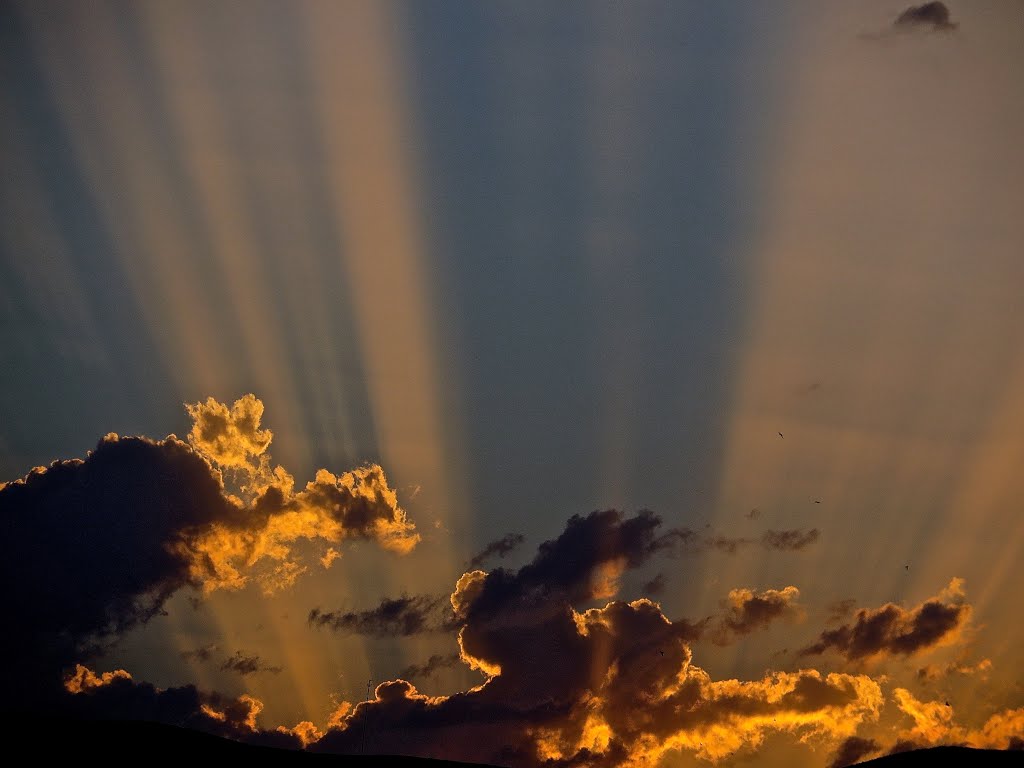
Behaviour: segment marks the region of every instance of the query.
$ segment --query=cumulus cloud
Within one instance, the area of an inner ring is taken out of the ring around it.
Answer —
[[[668,619],[657,604],[645,599],[586,608],[585,603],[608,592],[616,576],[643,565],[653,554],[681,541],[677,533],[658,534],[658,518],[646,511],[628,519],[616,511],[571,518],[561,536],[541,545],[535,558],[518,570],[470,571],[459,579],[450,600],[459,624],[460,660],[488,676],[483,684],[451,696],[427,697],[405,678],[380,684],[372,701],[342,707],[333,719],[334,726],[310,749],[336,752],[365,751],[428,755],[441,751],[452,759],[520,766],[585,764],[596,765],[654,763],[669,750],[686,750],[713,761],[740,749],[757,747],[771,732],[786,732],[806,740],[847,738],[860,723],[877,717],[883,699],[879,685],[865,675],[823,674],[813,670],[770,674],[756,681],[715,680],[694,663],[689,643],[701,634],[702,626]],[[759,624],[759,609],[742,607],[754,601],[792,606],[795,589],[745,595],[733,620],[741,631]]]
[[[263,702],[251,696],[228,697],[202,691],[191,685],[160,690],[148,683],[136,683],[125,669],[97,674],[87,667],[78,664],[66,678],[64,684],[69,696],[62,711],[68,716],[125,720],[145,720],[173,724],[248,743],[295,749],[303,747],[302,739],[288,729],[262,730],[258,725],[258,717],[263,708]],[[301,723],[295,728],[305,730]]]
[[[9,631],[0,634],[0,653],[20,661],[0,684],[1,691],[28,709],[42,707],[61,691],[61,672],[90,657],[121,633],[157,615],[170,595],[186,586],[204,589],[239,588],[253,581],[266,593],[289,586],[305,569],[294,545],[301,540],[336,542],[365,538],[401,554],[419,541],[379,466],[366,466],[338,475],[323,470],[301,491],[282,467],[271,467],[267,451],[272,435],[259,427],[263,403],[249,395],[228,408],[212,401],[189,407],[195,421],[190,444],[171,436],[163,440],[108,435],[84,458],[56,462],[0,487],[0,580]],[[225,471],[239,475],[242,497],[225,487]]]
[[[829,768],[845,768],[858,762],[869,755],[882,750],[881,746],[874,739],[851,736],[841,742],[829,764]]]
[[[279,674],[282,670],[281,666],[266,665],[258,655],[250,655],[246,654],[241,651],[236,651],[232,656],[224,660],[220,667],[221,671],[228,671],[236,673],[242,676],[246,676],[259,672],[266,672],[274,674]]]
[[[459,652],[445,655],[434,654],[424,663],[418,665],[414,664],[406,667],[399,671],[397,678],[405,680],[411,680],[427,678],[432,676],[441,669],[454,667],[462,661]]]
[[[769,626],[774,620],[781,618],[795,619],[802,616],[802,609],[795,603],[799,597],[799,590],[793,586],[788,586],[781,590],[770,589],[758,592],[745,588],[731,590],[725,603],[726,611],[718,620],[711,635],[712,642],[719,645],[726,645],[738,637]]]
[[[935,1],[916,6],[912,6],[901,12],[894,22],[894,27],[901,31],[922,29],[934,31],[951,31],[959,27],[958,23],[952,22],[949,9],[943,2]]]
[[[495,556],[503,558],[510,552],[519,547],[524,542],[524,536],[520,534],[509,533],[501,538],[491,542],[486,545],[483,550],[474,555],[469,562],[469,568],[477,568],[489,559]]]
[[[908,656],[937,646],[956,642],[971,613],[971,607],[965,600],[962,579],[954,578],[946,589],[911,609],[890,603],[876,609],[859,609],[853,622],[822,632],[817,642],[801,650],[800,655],[805,656],[822,654],[828,650],[834,650],[850,661],[895,655]]]
[[[324,611],[313,607],[308,616],[308,622],[311,626],[328,628],[343,633],[384,636],[409,636],[426,632],[450,630],[454,628],[450,602],[445,595],[404,595],[397,598],[383,598],[376,608],[360,611]]]

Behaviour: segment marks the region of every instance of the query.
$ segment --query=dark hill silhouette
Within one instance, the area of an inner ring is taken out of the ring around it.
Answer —
[[[856,764],[858,767],[877,768],[922,768],[934,766],[962,766],[966,768],[1002,768],[1012,766],[1024,766],[1024,751],[986,750],[954,746],[941,746],[882,756]]]
[[[24,755],[34,754],[34,762],[47,763],[55,759],[66,758],[80,764],[94,758],[109,766],[142,764],[155,758],[162,764],[172,761],[239,761],[225,764],[292,766],[332,766],[350,768],[490,768],[494,767],[438,759],[376,755],[341,755],[319,754],[246,744],[186,728],[150,722],[122,721],[4,718],[2,728],[8,750],[19,748]],[[1010,766],[1024,766],[1024,751],[981,750],[962,747],[935,747],[885,756],[855,764],[869,768],[920,768],[935,766],[963,766],[967,768],[1004,768]],[[749,765],[757,766],[756,757]]]

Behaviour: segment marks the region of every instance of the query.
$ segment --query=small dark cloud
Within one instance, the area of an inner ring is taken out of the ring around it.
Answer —
[[[273,666],[265,664],[258,655],[248,655],[240,651],[236,651],[234,655],[224,661],[219,668],[223,671],[227,671],[234,672],[240,675],[245,676],[260,672],[266,672],[274,674],[278,674],[282,671],[282,667],[278,666]]]
[[[887,750],[886,754],[891,755],[904,753],[919,749],[923,746],[912,740],[898,740]]]
[[[406,667],[399,671],[397,676],[399,679],[410,680],[422,679],[430,677],[440,670],[456,666],[461,661],[459,653],[454,653],[446,655],[434,654],[424,663],[419,665],[414,664]]]
[[[881,746],[874,739],[850,736],[841,743],[829,764],[829,768],[845,768],[858,762],[865,757],[881,750]]]
[[[216,644],[209,644],[195,649],[182,651],[180,655],[182,659],[188,661],[193,660],[201,662],[205,662],[209,660],[218,647]]]
[[[736,554],[742,548],[754,543],[754,540],[742,537],[728,537],[719,535],[720,536],[705,538],[704,544],[709,548],[731,555]]]
[[[802,550],[817,541],[820,537],[820,532],[816,527],[808,530],[799,529],[779,530],[769,530],[764,533],[761,540],[763,546],[768,549],[787,551],[797,551]]]
[[[450,602],[445,595],[404,595],[397,598],[383,598],[377,607],[361,611],[335,611],[325,612],[318,608],[311,609],[307,621],[311,626],[328,628],[343,633],[383,636],[409,636],[423,633],[450,630],[454,627]]]
[[[781,618],[794,618],[802,614],[796,602],[799,597],[799,591],[796,587],[788,586],[781,590],[770,589],[759,592],[744,588],[731,590],[727,600],[724,604],[726,611],[717,621],[711,633],[711,640],[717,645],[727,645],[737,638],[768,626],[775,620]]]
[[[948,587],[935,597],[929,599],[910,610],[891,603],[876,609],[861,609],[856,613],[854,621],[821,633],[817,642],[801,650],[800,656],[819,655],[830,649],[836,651],[850,661],[878,656],[893,655],[911,655],[952,639],[968,620],[972,609],[964,600],[962,580],[954,578]]]
[[[916,6],[912,6],[903,11],[896,19],[893,24],[894,28],[902,31],[911,30],[952,31],[958,28],[959,24],[951,21],[951,16],[948,7],[942,2],[935,1]]]
[[[521,534],[510,533],[497,540],[491,542],[485,546],[485,548],[473,556],[469,562],[469,568],[476,568],[492,557],[496,556],[503,559],[507,554],[520,546],[524,540],[524,536]]]
[[[659,595],[664,592],[666,582],[664,574],[659,572],[650,580],[644,583],[641,588],[643,593],[649,596],[654,596]]]
[[[829,625],[841,622],[851,615],[856,607],[857,601],[851,597],[833,602],[826,606],[828,613],[826,624]]]

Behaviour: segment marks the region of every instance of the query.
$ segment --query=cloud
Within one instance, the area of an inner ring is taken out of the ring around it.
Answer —
[[[128,672],[120,670],[98,674],[79,664],[63,684],[70,695],[66,700],[62,712],[65,716],[125,720],[143,720],[173,724],[252,744],[297,749],[303,746],[302,739],[289,729],[263,730],[258,727],[258,717],[263,708],[263,702],[246,694],[235,698],[201,691],[192,685],[160,690],[148,683],[136,683]],[[294,727],[304,732],[304,723]]]
[[[384,636],[409,636],[422,633],[450,630],[454,627],[449,599],[443,595],[404,595],[397,598],[383,598],[377,608],[361,611],[336,611],[326,612],[314,607],[308,615],[308,624],[315,627],[324,627],[343,633]]]
[[[764,533],[761,540],[764,547],[768,549],[796,551],[801,550],[820,539],[820,532],[816,527],[809,530],[798,529],[782,530],[769,530]]]
[[[841,742],[829,764],[829,768],[844,768],[860,761],[865,757],[883,749],[874,739],[851,736]]]
[[[469,562],[469,568],[477,568],[493,556],[501,558],[521,545],[524,540],[524,535],[510,533],[499,539],[488,543],[485,548],[473,556]]]
[[[917,676],[920,681],[926,683],[933,682],[957,674],[965,676],[979,676],[986,680],[993,666],[990,659],[984,658],[974,664],[967,664],[963,658],[958,658],[944,665],[929,664],[917,669]]]
[[[450,600],[459,624],[460,660],[488,677],[482,685],[449,696],[427,697],[405,678],[380,684],[372,701],[340,707],[330,730],[310,749],[329,752],[384,752],[426,756],[441,752],[451,759],[519,766],[655,764],[668,750],[685,750],[714,761],[737,750],[757,748],[770,732],[785,732],[806,740],[847,738],[861,722],[876,718],[884,699],[878,684],[865,675],[823,674],[813,670],[774,673],[753,681],[715,680],[694,663],[689,643],[701,634],[703,626],[668,619],[651,600],[611,601],[598,608],[583,605],[608,591],[616,576],[683,540],[677,533],[658,534],[659,519],[647,511],[627,519],[618,511],[572,517],[560,537],[542,544],[533,560],[518,570],[470,571],[459,579]],[[791,607],[796,595],[793,589],[755,593],[738,601],[737,628],[756,625],[762,613],[751,607],[745,617],[741,609],[757,600]]]
[[[427,678],[432,676],[441,669],[450,668],[459,664],[461,660],[459,652],[446,655],[433,654],[424,664],[417,665],[413,664],[402,669],[397,675],[398,679],[409,680]]]
[[[193,660],[204,662],[209,660],[218,647],[216,644],[210,644],[194,649],[182,651],[180,654],[181,658],[186,661]]]
[[[650,580],[644,583],[641,589],[643,593],[649,596],[655,596],[663,593],[666,585],[666,580],[664,574],[659,572]]]
[[[930,744],[961,744],[984,749],[1014,749],[1024,745],[1024,707],[1004,710],[991,715],[980,728],[972,729],[966,728],[955,722],[955,708],[947,701],[921,701],[904,688],[896,688],[893,692],[893,698],[900,710],[912,719],[914,726],[898,735],[901,741]]]
[[[916,6],[912,6],[903,11],[894,22],[894,28],[902,31],[923,29],[935,31],[952,31],[959,27],[959,23],[951,22],[950,12],[947,6],[942,2],[935,1]]]
[[[741,549],[759,542],[765,549],[783,551],[799,551],[816,542],[820,537],[820,532],[816,527],[808,530],[800,529],[776,530],[769,529],[761,536],[760,540],[743,537],[730,537],[721,535],[706,538],[703,543],[707,548],[714,549],[732,555],[737,553]]]
[[[84,459],[58,460],[0,488],[0,587],[8,630],[0,635],[0,654],[20,661],[0,683],[0,693],[30,709],[47,707],[61,691],[62,671],[90,658],[125,631],[158,615],[170,595],[186,586],[203,589],[238,588],[255,581],[266,593],[289,586],[304,571],[295,543],[316,538],[331,543],[364,538],[396,552],[407,552],[419,540],[380,468],[373,464],[338,475],[322,470],[299,492],[289,474],[279,466],[271,468],[266,450],[272,435],[259,427],[263,404],[249,395],[229,409],[212,401],[189,408],[197,420],[191,445],[172,435],[162,440],[107,434]],[[224,473],[238,475],[241,497],[227,488]]]
[[[718,645],[726,645],[733,641],[736,637],[746,635],[758,629],[765,628],[778,618],[794,619],[802,616],[802,609],[795,603],[799,597],[799,590],[793,586],[788,586],[781,590],[770,589],[759,592],[744,588],[730,590],[726,604],[727,612],[720,617],[711,635],[712,641]]]
[[[282,666],[276,666],[266,665],[258,655],[246,655],[241,651],[237,651],[232,656],[224,661],[219,668],[223,671],[229,671],[234,672],[242,676],[246,676],[259,672],[266,672],[274,674],[279,674],[282,670]]]
[[[855,621],[821,633],[818,642],[800,650],[800,656],[819,655],[830,649],[839,653],[849,661],[894,655],[908,656],[937,646],[955,642],[971,614],[971,606],[965,602],[962,579],[954,578],[942,592],[909,610],[891,603],[876,609],[860,609],[855,616]]]

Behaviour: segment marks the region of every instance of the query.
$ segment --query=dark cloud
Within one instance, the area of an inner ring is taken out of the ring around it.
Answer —
[[[659,572],[650,580],[644,583],[641,589],[644,594],[650,596],[657,596],[664,592],[666,581],[664,574]]]
[[[474,571],[462,577],[472,582],[473,593],[457,591],[452,600],[457,612],[470,613],[474,618],[503,613],[513,604],[521,611],[528,605],[542,609],[555,597],[571,605],[614,594],[617,576],[627,569],[637,568],[659,552],[669,550],[693,540],[694,534],[687,529],[672,529],[658,534],[661,518],[646,509],[629,519],[617,510],[594,511],[586,516],[574,515],[559,538],[541,543],[534,559],[516,572],[498,568],[488,573]]]
[[[795,551],[801,550],[816,542],[820,537],[820,532],[816,527],[808,530],[799,529],[779,530],[769,530],[764,533],[761,540],[764,547],[768,549]]]
[[[801,650],[800,655],[804,656],[821,654],[830,649],[836,651],[850,661],[878,656],[893,655],[909,655],[954,640],[970,616],[971,608],[964,600],[962,580],[954,578],[948,587],[938,595],[925,601],[912,609],[906,609],[891,603],[876,609],[861,609],[855,614],[855,621],[821,633],[817,642]]]
[[[458,652],[446,655],[433,654],[425,663],[418,665],[413,664],[406,667],[399,671],[397,678],[405,680],[413,680],[426,678],[430,677],[440,670],[453,667],[459,664],[461,660]]]
[[[781,590],[770,589],[758,592],[748,589],[732,589],[725,604],[726,611],[718,620],[711,634],[712,642],[718,645],[730,644],[736,638],[767,627],[778,618],[795,618],[803,613],[796,603],[799,596],[799,590],[791,585]]]
[[[851,736],[842,741],[829,764],[829,768],[845,768],[858,762],[865,757],[881,750],[881,746],[874,739]]]
[[[960,24],[951,21],[950,11],[946,5],[942,2],[935,1],[916,6],[912,6],[903,11],[894,22],[894,28],[901,30],[923,29],[941,31],[951,31],[957,29]]]
[[[294,749],[302,748],[302,739],[285,729],[268,731],[259,729],[257,718],[264,705],[259,700],[247,695],[235,698],[201,691],[192,685],[159,689],[148,683],[136,683],[124,670],[98,675],[79,664],[64,684],[70,694],[63,702],[63,715],[79,718],[160,722],[185,727],[248,743]]]
[[[571,518],[561,536],[541,545],[534,560],[517,570],[471,571],[459,579],[451,599],[459,625],[460,657],[489,678],[482,685],[449,696],[427,697],[403,678],[378,685],[373,699],[335,714],[333,728],[311,747],[315,751],[389,753],[427,756],[439,753],[458,760],[516,766],[656,764],[666,750],[686,748],[706,760],[718,760],[746,745],[758,745],[771,730],[823,736],[837,735],[859,721],[876,716],[883,701],[878,685],[863,675],[822,675],[812,670],[773,674],[755,681],[716,681],[694,663],[689,644],[702,634],[705,622],[669,621],[657,604],[645,599],[587,608],[582,604],[613,591],[615,579],[627,569],[641,567],[653,554],[687,542],[684,532],[658,533],[659,519],[647,511],[627,519],[616,511]],[[757,608],[735,619],[739,629],[758,624]]]
[[[376,608],[360,611],[337,611],[325,612],[318,608],[311,609],[307,622],[313,627],[325,627],[339,632],[363,635],[392,636],[409,636],[426,632],[447,631],[455,629],[450,602],[445,595],[404,595],[397,598],[384,598]]]
[[[887,750],[886,754],[893,755],[920,749],[923,745],[911,740],[902,739],[896,742]]]
[[[274,674],[278,674],[282,671],[282,667],[269,665],[265,664],[258,655],[247,655],[241,651],[237,651],[231,657],[225,660],[219,668],[223,671],[227,671],[234,672],[240,675],[245,676],[260,672],[266,672]]]
[[[742,537],[732,538],[721,535],[705,539],[704,544],[708,547],[731,555],[737,553],[739,549],[754,543],[754,540]]]
[[[304,570],[291,550],[297,540],[320,538],[333,542],[351,538],[370,539],[402,553],[418,540],[379,467],[369,465],[338,476],[321,469],[302,491],[294,491],[294,480],[280,467],[272,467],[265,452],[271,433],[258,429],[263,404],[249,395],[229,409],[212,401],[188,409],[197,420],[193,445],[170,436],[163,440],[108,435],[83,459],[59,461],[0,487],[0,590],[7,630],[0,634],[0,654],[18,661],[0,681],[0,698],[28,709],[46,709],[62,696],[61,675],[77,663],[94,657],[124,632],[160,614],[169,595],[187,586],[210,591],[222,587],[242,587],[253,579],[267,592],[290,584]],[[226,471],[242,478],[243,498],[225,489],[224,477]]]
[[[825,623],[830,625],[841,622],[851,615],[856,607],[857,601],[851,597],[830,603],[826,608],[828,615]]]
[[[194,649],[182,651],[180,655],[182,659],[187,661],[194,660],[204,662],[209,660],[218,647],[216,644],[210,644]]]
[[[477,568],[493,556],[504,558],[507,554],[520,546],[524,540],[524,535],[510,533],[499,539],[491,542],[485,546],[485,548],[473,556],[469,562],[469,568]]]

